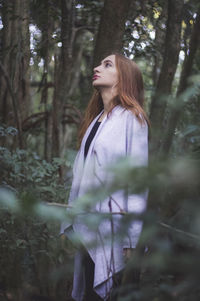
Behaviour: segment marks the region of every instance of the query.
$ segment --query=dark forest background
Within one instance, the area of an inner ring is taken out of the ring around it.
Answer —
[[[137,249],[127,266],[118,300],[146,300],[150,301],[189,300],[200,300],[199,280],[200,276],[199,246],[200,240],[200,76],[200,4],[198,0],[104,0],[0,0],[0,300],[28,301],[33,300],[72,300],[70,296],[72,285],[74,246],[63,237],[59,237],[59,222],[68,217],[65,213],[71,180],[71,169],[77,149],[77,132],[85,109],[92,92],[91,80],[94,67],[106,56],[114,52],[121,52],[136,62],[142,71],[145,84],[145,108],[151,121],[150,162],[148,169],[134,170],[124,161],[114,167],[116,176],[114,187],[129,183],[136,191],[147,185],[150,189],[148,210],[142,217],[144,221],[144,229]],[[131,276],[138,268],[141,272],[140,281],[136,284]],[[88,201],[92,201],[101,195],[101,191],[92,193]],[[125,224],[131,219],[128,215]]]

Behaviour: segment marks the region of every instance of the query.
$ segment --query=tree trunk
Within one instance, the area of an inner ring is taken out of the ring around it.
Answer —
[[[52,148],[52,156],[59,157],[60,153],[62,136],[61,120],[62,120],[63,107],[67,99],[68,92],[69,88],[70,79],[70,75],[72,60],[72,56],[74,37],[74,29],[75,31],[74,24],[74,0],[61,0],[62,19],[61,24],[61,36],[62,46],[60,59],[59,66],[59,70],[57,70],[57,74],[54,97],[53,102],[53,120],[52,139],[53,143]]]
[[[167,17],[167,2],[164,2],[163,5],[160,17],[159,18],[156,23],[155,29],[155,53],[153,57],[154,59],[154,64],[152,74],[153,84],[155,88],[157,85],[158,79],[163,61],[164,55],[164,49],[165,43],[164,45],[165,39],[166,31],[162,26],[163,23],[166,23]]]
[[[94,59],[93,66],[97,66],[101,59],[114,52],[121,52],[123,45],[123,36],[125,28],[125,24],[126,18],[128,14],[131,1],[129,0],[122,1],[120,0],[105,0],[101,18],[100,24],[95,47],[94,52]]]
[[[52,157],[56,156],[56,157],[64,155],[67,145],[66,141],[69,136],[68,129],[68,125],[64,121],[64,115],[68,113],[65,105],[69,104],[70,100],[73,95],[75,89],[78,84],[80,75],[80,65],[83,54],[84,44],[85,40],[88,30],[87,28],[77,29],[75,26],[75,17],[74,13],[75,5],[75,1],[73,0],[69,1],[63,0],[61,2],[62,15],[61,34],[62,47],[61,52],[56,70],[55,87],[55,91],[53,99],[53,103],[52,118],[53,121],[52,126],[52,139],[53,143],[52,148]]]
[[[162,152],[166,154],[168,153],[172,144],[174,132],[182,110],[184,105],[183,100],[179,97],[183,91],[184,92],[187,88],[188,84],[188,79],[191,74],[195,55],[200,43],[200,36],[199,32],[200,26],[200,10],[197,15],[196,20],[194,24],[188,50],[185,57],[183,65],[179,84],[177,92],[177,99],[178,103],[171,109],[170,117],[169,118],[167,130],[164,141],[162,147]]]
[[[13,98],[9,92],[8,94],[7,84],[2,76],[0,81],[1,88],[1,98],[3,101],[1,105],[3,114],[2,121],[5,124],[14,126],[18,128],[19,146],[23,148],[23,143],[21,133],[21,125],[23,120],[28,116],[29,104],[29,72],[30,50],[29,21],[29,1],[23,0],[17,0],[13,1],[3,1],[3,11],[2,20],[4,25],[3,30],[2,59],[2,63],[11,84],[12,93],[14,97],[16,104],[18,119],[18,124],[16,124],[15,111],[13,107]]]
[[[30,6],[29,1],[25,0],[21,0],[20,3],[20,31],[19,40],[21,43],[20,48],[20,52],[22,52],[21,59],[20,57],[19,64],[19,72],[20,78],[18,82],[18,86],[20,89],[21,93],[19,101],[21,116],[22,120],[23,120],[27,117],[29,113],[30,99],[30,70],[29,66],[30,60],[30,38],[29,25],[30,21],[29,12]]]
[[[50,7],[49,0],[43,0],[43,20],[41,28],[42,28],[42,35],[43,53],[44,65],[43,70],[43,74],[41,82],[43,86],[41,90],[41,103],[44,104],[44,110],[46,114],[44,124],[45,129],[44,130],[44,159],[48,161],[49,160],[51,155],[49,152],[50,148],[49,141],[49,131],[48,133],[49,127],[49,115],[47,101],[48,103],[48,85],[49,63],[50,61],[49,57],[50,43],[52,28],[51,30],[51,25],[52,23],[50,19]]]
[[[11,48],[10,42],[11,40],[11,13],[12,3],[8,3],[5,1],[3,1],[2,10],[2,24],[3,22],[2,37],[1,53],[2,61],[2,65],[8,75],[9,80],[10,79],[9,64],[9,55]],[[0,91],[1,109],[0,111],[2,112],[1,117],[1,123],[6,124],[8,118],[8,114],[12,112],[11,106],[12,108],[10,96],[8,95],[7,84],[5,80],[2,71],[0,74]],[[9,116],[9,120],[12,120],[13,116]]]
[[[59,109],[59,105],[57,95],[58,78],[58,65],[56,55],[54,58],[55,65],[54,72],[54,80],[55,86],[53,98],[52,113],[52,150],[51,157],[58,157],[59,155],[60,144],[59,135],[59,119],[58,114],[60,114]]]
[[[151,106],[150,119],[152,123],[153,133],[152,145],[154,151],[159,149],[163,124],[163,123],[167,100],[166,101],[166,96],[170,94],[173,81],[177,66],[180,49],[181,33],[182,9],[184,4],[182,0],[168,0],[168,15],[166,37],[165,42],[165,46],[164,57],[162,66],[155,93],[153,97]]]

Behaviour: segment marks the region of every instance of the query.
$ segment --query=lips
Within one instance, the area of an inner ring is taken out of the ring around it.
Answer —
[[[95,74],[92,79],[95,80],[99,78],[101,76],[99,76]]]

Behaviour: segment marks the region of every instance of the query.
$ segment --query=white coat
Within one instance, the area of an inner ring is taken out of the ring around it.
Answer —
[[[112,110],[111,116],[104,118],[99,127],[96,134],[91,143],[86,159],[84,161],[84,151],[85,143],[93,126],[98,119],[102,112],[95,118],[88,128],[83,138],[81,146],[74,163],[73,174],[73,180],[69,200],[70,205],[75,206],[75,200],[80,197],[86,194],[89,190],[99,186],[107,185],[112,178],[106,168],[113,163],[120,157],[130,156],[134,166],[145,166],[148,162],[148,128],[147,124],[141,125],[133,113],[119,105]],[[108,219],[100,223],[96,232],[92,232],[78,217],[73,224],[73,229],[82,237],[82,241],[95,264],[94,279],[94,289],[105,301],[112,286],[112,275],[120,271],[124,267],[123,256],[123,248],[135,248],[139,238],[142,228],[142,222],[138,220],[134,220],[128,230],[128,234],[123,240],[117,239],[115,234],[119,231],[121,215],[113,215],[112,222]],[[97,212],[120,212],[120,210],[141,214],[146,208],[147,193],[126,195],[123,191],[117,191],[102,201],[97,202],[95,206]],[[72,296],[77,301],[82,301],[84,288],[83,285],[83,270],[80,261],[80,253],[75,258],[74,280]],[[66,232],[70,225],[63,223],[61,227],[61,233]],[[96,240],[96,246],[88,247],[88,245],[92,240]],[[108,241],[104,238],[111,233],[115,235]]]

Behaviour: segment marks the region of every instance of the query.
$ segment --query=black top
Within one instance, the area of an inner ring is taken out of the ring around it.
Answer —
[[[97,120],[94,125],[90,132],[90,134],[89,134],[85,144],[84,154],[84,158],[86,158],[86,156],[87,156],[90,145],[98,129],[98,128],[101,123],[101,122]]]

